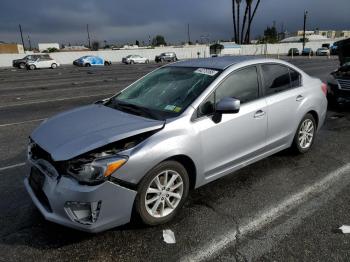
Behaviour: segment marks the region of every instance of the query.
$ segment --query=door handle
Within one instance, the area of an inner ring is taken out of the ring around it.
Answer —
[[[264,111],[260,110],[259,110],[254,114],[254,118],[260,118],[264,117],[266,113]]]
[[[301,101],[305,98],[301,95],[299,95],[296,97],[296,101],[300,102]]]

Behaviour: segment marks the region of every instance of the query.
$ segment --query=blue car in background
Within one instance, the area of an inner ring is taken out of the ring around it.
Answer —
[[[80,58],[73,61],[73,65],[86,67],[95,66],[107,66],[111,65],[111,61],[107,61],[100,57],[96,56],[84,56]]]

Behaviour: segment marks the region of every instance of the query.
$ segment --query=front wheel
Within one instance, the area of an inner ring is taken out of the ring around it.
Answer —
[[[293,148],[295,152],[303,154],[309,151],[314,141],[315,136],[316,132],[316,122],[313,116],[309,113],[304,116],[299,125],[296,133],[294,138],[292,148]]]
[[[31,70],[35,70],[36,68],[36,66],[32,64],[30,65],[29,66],[30,71]]]
[[[26,63],[20,63],[19,66],[20,69],[24,69],[26,65],[24,64]]]
[[[142,180],[138,188],[138,193],[135,202],[135,209],[143,222],[148,225],[157,225],[165,223],[171,220],[178,212],[184,203],[188,195],[189,189],[189,180],[187,171],[181,164],[175,161],[165,161],[153,168]]]

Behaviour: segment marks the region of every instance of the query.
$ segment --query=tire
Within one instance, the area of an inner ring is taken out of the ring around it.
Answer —
[[[18,67],[21,69],[25,69],[26,65],[25,67],[25,63],[20,63]]]
[[[104,63],[105,66],[110,66],[112,64],[110,62],[106,61]]]
[[[130,64],[135,64],[134,60],[130,60]]]
[[[138,193],[135,202],[135,210],[142,222],[148,225],[153,226],[166,223],[173,219],[182,207],[188,195],[189,189],[189,179],[188,174],[183,165],[175,161],[166,161],[161,163],[148,172],[146,176],[142,180],[138,187]],[[171,191],[171,186],[166,187],[165,176],[166,171],[168,184],[174,176],[176,180],[172,182],[173,187],[179,186],[172,190]],[[156,181],[158,176],[159,182],[157,187]],[[146,199],[152,201],[147,204]],[[152,192],[146,192],[151,188]],[[174,197],[170,195],[174,193]],[[155,211],[151,210],[155,207]]]
[[[299,124],[295,135],[293,141],[292,148],[296,153],[303,154],[309,151],[311,148],[314,142],[317,127],[316,122],[313,116],[309,113],[308,112],[303,118]]]
[[[51,66],[52,69],[56,69],[57,68],[57,64],[55,63],[54,62]]]
[[[151,61],[147,60],[145,62],[146,64],[150,64],[148,63]]]
[[[30,65],[29,66],[30,71],[31,70],[35,70],[36,68],[36,66],[32,64]]]
[[[85,64],[85,67],[91,67],[91,65],[92,64],[89,63]]]

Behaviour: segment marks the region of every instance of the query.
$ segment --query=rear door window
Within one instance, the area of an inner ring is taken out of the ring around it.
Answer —
[[[291,82],[291,86],[292,88],[296,87],[300,87],[301,85],[301,75],[296,71],[290,68],[289,69]]]
[[[263,64],[262,66],[261,64],[261,69],[263,77],[263,82],[266,96],[267,95],[269,95],[281,92],[287,90],[291,88],[291,84],[289,70],[286,66],[275,64]]]

